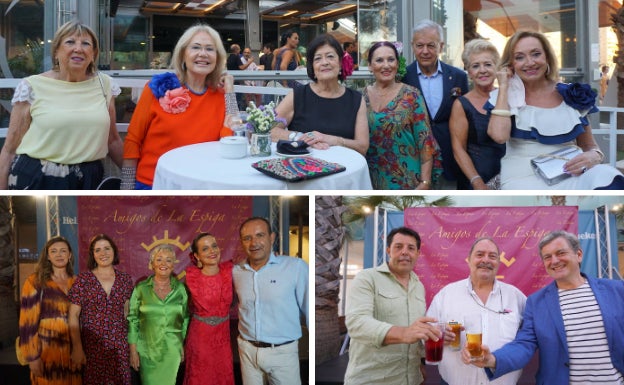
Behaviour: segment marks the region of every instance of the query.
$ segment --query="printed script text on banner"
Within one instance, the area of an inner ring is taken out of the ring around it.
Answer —
[[[499,207],[459,208],[453,207],[439,208],[407,208],[404,214],[404,225],[418,232],[422,240],[420,256],[416,263],[415,271],[426,288],[427,305],[429,305],[434,295],[447,284],[468,277],[469,273],[467,262],[468,253],[473,242],[479,237],[491,237],[498,244],[501,254],[501,261],[496,279],[516,286],[528,296],[551,281],[539,257],[538,244],[541,238],[550,231],[563,229],[576,235],[578,228],[578,208],[574,206],[549,206],[547,207]]]
[[[207,232],[214,235],[221,252],[221,260],[238,260],[244,256],[240,243],[238,230],[241,222],[252,214],[252,197],[248,197],[144,196],[131,197],[113,196],[104,197],[90,196],[80,196],[78,200],[79,246],[80,252],[79,267],[80,271],[86,270],[89,242],[94,235],[104,233],[114,240],[119,250],[120,260],[119,268],[132,275],[135,281],[153,273],[148,269],[149,251],[158,244],[167,243],[174,246],[179,263],[175,265],[174,272],[179,278],[183,278],[183,271],[190,263],[189,255],[192,241],[198,233]]]

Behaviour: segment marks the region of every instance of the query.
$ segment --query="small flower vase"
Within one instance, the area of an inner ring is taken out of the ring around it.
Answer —
[[[271,140],[270,133],[252,133],[251,137],[250,156],[271,156]]]

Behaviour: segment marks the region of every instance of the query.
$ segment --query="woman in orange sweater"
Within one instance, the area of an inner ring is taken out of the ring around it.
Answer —
[[[169,150],[191,144],[218,140],[222,137],[233,135],[229,127],[230,116],[238,112],[235,96],[233,92],[233,76],[225,74],[226,53],[218,32],[208,25],[200,24],[191,27],[185,31],[174,48],[171,66],[175,73],[168,72],[154,76],[144,88],[130,123],[124,145],[121,189],[151,189],[156,165],[160,156]]]

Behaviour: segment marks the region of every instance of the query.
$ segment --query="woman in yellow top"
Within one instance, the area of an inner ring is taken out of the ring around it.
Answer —
[[[68,315],[70,303],[67,294],[75,279],[73,271],[73,256],[70,244],[65,238],[58,236],[48,240],[43,249],[34,273],[25,281],[22,291],[19,323],[20,341],[18,353],[27,361],[30,369],[30,378],[33,385],[51,385],[55,384],[72,385],[81,385],[81,372],[72,370],[70,365],[71,347],[68,319]]]
[[[101,161],[108,153],[117,165],[121,167],[123,143],[116,129],[114,98],[121,92],[110,77],[95,71],[99,48],[97,37],[89,27],[74,20],[61,26],[56,33],[51,45],[53,70],[25,78],[17,86],[12,102],[13,106],[6,141],[0,153],[0,189],[96,189],[103,177],[103,165]]]

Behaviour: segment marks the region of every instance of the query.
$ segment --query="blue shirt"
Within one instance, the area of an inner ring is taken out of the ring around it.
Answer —
[[[239,303],[239,330],[241,337],[247,340],[278,344],[299,339],[302,335],[300,317],[302,313],[305,317],[307,326],[309,321],[308,298],[308,264],[301,259],[287,256],[276,256],[271,252],[268,263],[257,271],[253,270],[247,262],[236,265],[233,270],[233,276],[234,284]]]
[[[425,75],[421,70],[419,64],[417,63],[418,74],[421,87],[421,90],[430,114],[430,119],[434,119],[441,105],[443,97],[443,75],[439,59],[437,62],[437,70],[433,75],[429,76]]]

